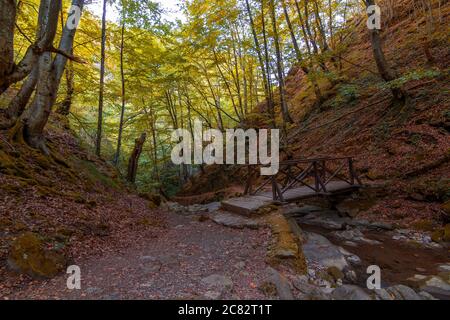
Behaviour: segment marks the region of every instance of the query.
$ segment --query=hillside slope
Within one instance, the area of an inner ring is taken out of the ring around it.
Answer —
[[[46,157],[37,151],[31,149],[19,141],[10,141],[8,132],[0,132],[0,278],[4,277],[7,270],[7,259],[16,240],[24,235],[29,235],[19,244],[23,246],[32,246],[32,241],[41,241],[48,250],[59,253],[66,258],[65,264],[84,256],[96,255],[126,247],[140,238],[152,238],[157,230],[165,225],[155,209],[155,205],[134,193],[122,181],[113,167],[83,149],[63,120],[53,118],[47,129],[48,145],[52,153],[52,157]],[[7,277],[12,283],[3,282],[3,286],[13,285],[16,277]],[[25,239],[31,239],[28,244]]]

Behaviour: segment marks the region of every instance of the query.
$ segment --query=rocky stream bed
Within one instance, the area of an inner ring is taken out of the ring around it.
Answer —
[[[326,300],[332,299],[371,300],[426,300],[439,299],[450,300],[450,257],[448,244],[433,242],[429,233],[406,229],[400,229],[388,223],[375,222],[344,216],[338,211],[313,205],[304,205],[290,204],[279,209],[287,220],[295,221],[297,228],[293,228],[301,240],[301,245],[307,264],[307,274],[298,274],[287,268],[270,268],[272,282],[278,293],[278,298],[285,299]],[[210,219],[220,225],[238,229],[247,228],[256,229],[265,226],[265,220],[260,217],[244,217],[220,210],[220,203],[213,203],[205,205],[182,206],[171,202],[170,210],[183,215],[192,215],[202,219]],[[374,265],[380,268],[381,289],[371,291],[367,287],[367,279],[371,274],[367,272],[367,268]]]

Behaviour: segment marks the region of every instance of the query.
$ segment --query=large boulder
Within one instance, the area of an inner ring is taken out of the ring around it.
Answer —
[[[305,232],[306,238],[306,242],[303,246],[303,251],[306,258],[309,262],[317,263],[325,268],[335,267],[341,271],[350,267],[346,259],[346,257],[342,252],[339,247],[334,245],[326,238],[321,235],[315,233],[309,232]]]
[[[238,215],[222,211],[218,211],[217,213],[211,216],[211,220],[220,225],[238,229],[248,228],[251,229],[258,229],[261,225],[261,223],[254,219],[248,218]]]
[[[277,294],[280,300],[294,300],[294,297],[292,293],[289,281],[281,274],[276,270],[270,267],[268,267],[267,272],[269,273],[270,277],[269,276],[270,281],[276,288]]]
[[[40,237],[36,233],[27,232],[18,237],[12,244],[8,260],[8,264],[13,270],[24,273],[36,278],[51,278],[63,271],[67,264],[64,255],[55,251],[46,249],[44,243]]]

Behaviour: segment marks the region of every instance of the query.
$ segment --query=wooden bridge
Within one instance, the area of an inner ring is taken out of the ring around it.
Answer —
[[[256,212],[261,208],[272,204],[293,202],[318,196],[330,196],[342,193],[350,192],[361,187],[362,183],[354,168],[352,157],[344,157],[340,158],[327,158],[305,159],[289,160],[280,163],[279,171],[276,175],[264,177],[259,177],[260,165],[246,165],[248,170],[245,188],[244,196],[223,201],[222,208],[229,211],[248,215]]]

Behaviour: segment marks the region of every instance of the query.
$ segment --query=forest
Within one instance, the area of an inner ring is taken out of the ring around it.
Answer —
[[[386,299],[450,299],[449,255],[450,227],[449,51],[448,40],[450,6],[447,0],[217,0],[152,1],[144,0],[0,0],[0,280],[0,298],[37,299],[181,299]],[[172,133],[184,128],[196,142],[195,124],[201,122],[203,128],[224,132],[230,129],[280,130],[280,173],[266,180],[263,176],[254,177],[250,166],[209,164],[173,163],[171,156],[175,144]],[[103,283],[93,275],[81,289],[66,293],[64,272],[69,265],[81,265],[95,275],[112,263],[119,275]],[[380,265],[387,278],[375,294],[359,287],[369,265]],[[333,264],[319,254],[317,236],[323,238]],[[301,187],[314,190],[311,198],[289,197],[289,191],[302,194]],[[133,276],[123,271],[142,264],[148,265]],[[143,254],[142,246],[155,240],[150,255]],[[254,189],[271,193],[263,204]],[[331,191],[338,181],[346,185],[343,193]],[[172,289],[185,276],[193,283]],[[126,254],[130,265],[124,266],[116,252]],[[203,269],[199,275],[194,269],[199,260]],[[208,253],[217,249],[231,256]],[[173,280],[165,271],[176,269]],[[180,254],[193,250],[194,256]],[[96,267],[95,257],[103,259]]]

